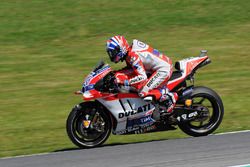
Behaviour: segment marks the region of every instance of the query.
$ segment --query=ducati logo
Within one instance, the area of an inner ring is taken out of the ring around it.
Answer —
[[[155,81],[160,75],[159,71],[158,73],[157,71],[156,75],[153,76],[153,78],[151,78],[147,84],[147,87],[151,87],[152,85]]]
[[[127,111],[123,112],[118,114],[118,118],[122,118],[130,116],[143,112],[150,110],[151,108],[150,104],[146,104],[146,105],[138,107],[137,110]]]

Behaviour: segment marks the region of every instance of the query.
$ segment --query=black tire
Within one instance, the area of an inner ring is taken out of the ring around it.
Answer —
[[[221,124],[224,113],[224,109],[222,101],[218,94],[216,92],[209,88],[199,86],[201,87],[195,87],[193,90],[191,97],[193,101],[198,98],[202,98],[204,100],[200,100],[201,103],[198,103],[197,104],[199,108],[203,107],[208,113],[208,116],[210,113],[209,108],[200,104],[204,101],[207,100],[211,105],[212,111],[211,118],[209,115],[207,118],[207,123],[204,125],[200,124],[205,120],[200,120],[200,123],[198,119],[193,121],[182,123],[178,125],[181,130],[187,134],[195,137],[204,136],[210,134],[216,130],[220,124]],[[197,125],[193,125],[193,123],[197,123],[198,121],[200,125],[196,126]]]
[[[100,107],[97,107],[101,105],[99,105],[94,102],[90,101],[92,102],[87,102],[81,103],[75,106],[70,113],[67,120],[66,125],[67,133],[71,141],[76,145],[81,148],[90,148],[99,146],[105,142],[108,138],[110,134],[112,127],[112,123],[109,114]],[[83,123],[84,117],[86,120],[86,115],[89,115],[91,121],[91,115],[93,118],[96,113],[98,113],[98,121],[103,121],[100,125],[102,129],[100,133],[98,130],[100,129],[90,128],[88,128],[84,127]]]

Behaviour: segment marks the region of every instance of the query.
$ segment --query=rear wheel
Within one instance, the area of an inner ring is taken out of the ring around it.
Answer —
[[[67,133],[72,142],[76,145],[82,148],[89,148],[98,146],[105,142],[109,136],[111,131],[112,123],[111,125],[111,120],[108,114],[97,106],[99,106],[94,102],[84,102],[74,107],[68,117],[66,125],[67,131]]]
[[[180,129],[187,134],[196,137],[201,136],[205,136],[211,133],[217,129],[221,122],[224,114],[224,109],[222,101],[218,94],[212,90],[206,87],[195,87],[192,93],[191,98],[193,103],[192,104],[192,109],[197,109],[198,113],[199,113],[195,120],[190,121],[179,124]]]

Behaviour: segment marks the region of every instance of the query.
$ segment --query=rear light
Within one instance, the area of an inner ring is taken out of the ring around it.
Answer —
[[[191,99],[187,99],[186,101],[185,99],[185,105],[188,107],[192,105],[192,100]]]

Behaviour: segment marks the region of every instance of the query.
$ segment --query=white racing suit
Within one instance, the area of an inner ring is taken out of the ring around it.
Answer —
[[[134,71],[136,74],[135,76],[129,79],[129,85],[134,85],[139,83],[140,85],[139,91],[139,95],[143,97],[147,95],[148,92],[154,89],[159,88],[160,88],[165,85],[171,76],[172,74],[172,63],[170,59],[166,56],[161,53],[157,50],[144,43],[137,40],[133,40],[133,43],[128,52],[128,56],[126,58],[127,65],[132,67]],[[150,78],[148,80],[147,75],[147,74],[151,74]]]
[[[168,91],[167,87],[165,87],[172,74],[172,61],[168,57],[161,53],[157,50],[142,42],[137,40],[133,40],[133,42],[129,49],[125,61],[126,59],[127,66],[129,70],[121,70],[119,74],[123,73],[128,77],[124,85],[134,87],[138,92],[139,96],[143,98],[148,96],[151,91],[157,92],[153,95],[155,95],[156,100],[165,101],[169,97],[171,98],[172,104],[176,104],[175,103],[178,97],[176,93],[174,94]],[[166,112],[172,112],[173,105],[168,108]],[[150,74],[150,77],[148,79],[147,74]]]

